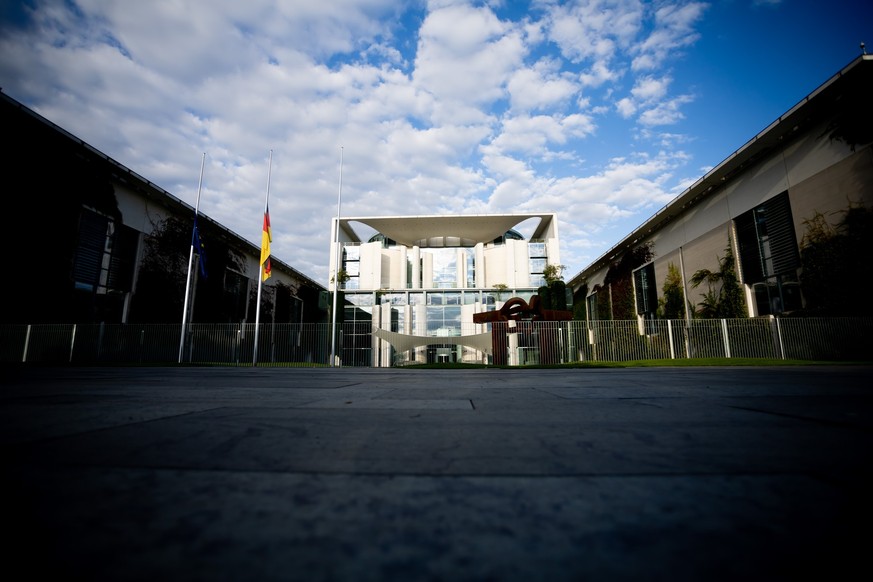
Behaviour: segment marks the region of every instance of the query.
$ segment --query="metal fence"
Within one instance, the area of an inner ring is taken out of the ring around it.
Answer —
[[[332,354],[336,365],[349,366],[398,365],[429,362],[477,362],[515,365],[690,358],[767,358],[836,361],[873,361],[873,318],[770,318],[691,320],[529,322],[516,326],[508,326],[493,337],[491,353],[437,336],[431,345],[400,352],[374,334],[374,329],[366,321],[338,325],[336,349],[331,350],[331,324],[262,324],[256,335],[254,324],[189,324],[182,339],[180,324],[76,324],[0,325],[0,363],[97,365],[122,364],[178,364],[253,366],[255,341],[258,336],[257,364],[264,366],[330,366]],[[492,328],[470,326],[459,335],[479,334]]]

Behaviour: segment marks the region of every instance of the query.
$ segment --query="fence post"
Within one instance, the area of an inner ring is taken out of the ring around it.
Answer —
[[[591,348],[591,361],[598,361],[597,347],[597,343],[595,342],[596,336],[594,328],[594,324],[589,321],[588,338],[588,344]]]
[[[73,324],[72,332],[71,336],[71,340],[68,363],[72,363],[73,359],[73,355],[76,335],[77,329],[77,324]]]
[[[237,331],[237,339],[235,347],[235,351],[234,355],[235,363],[239,364],[239,360],[241,351],[242,331],[242,323],[240,323],[240,327]]]
[[[670,351],[670,358],[675,360],[675,353],[674,349],[673,340],[672,321],[668,319],[667,321],[668,335],[668,339]]]
[[[786,359],[783,341],[781,331],[781,326],[779,318],[775,317],[772,314],[770,317],[775,320],[777,348],[777,353],[781,359]]]
[[[721,319],[721,325],[723,336],[723,340],[725,352],[727,358],[731,358],[731,355],[727,328],[726,319]]]
[[[684,331],[685,329],[684,337],[685,357],[690,360],[691,356],[691,322],[687,318],[684,322]]]
[[[29,342],[31,334],[31,330],[32,326],[28,323],[22,358],[22,363],[26,362],[29,345]]]

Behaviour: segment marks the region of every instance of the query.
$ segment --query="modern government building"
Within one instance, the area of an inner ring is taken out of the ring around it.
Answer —
[[[330,273],[340,272],[344,290],[344,323],[360,322],[361,343],[374,365],[393,365],[405,362],[458,362],[485,363],[492,346],[487,324],[473,324],[473,314],[494,310],[514,296],[528,301],[544,283],[544,271],[548,265],[560,265],[557,214],[505,214],[498,215],[384,217],[354,217],[333,219]],[[523,224],[533,233],[526,238],[515,229]],[[364,240],[359,233],[362,228],[375,233]]]
[[[6,208],[0,217],[0,241],[9,252],[4,289],[5,300],[0,307],[0,324],[135,323],[181,323],[195,209],[171,194],[0,91],[0,119],[9,145],[0,161],[5,183]],[[255,302],[259,270],[260,248],[202,213],[197,218],[204,252],[195,268],[189,321],[240,325],[255,322]],[[273,274],[262,293],[262,323],[311,323],[325,320],[318,300],[325,287],[275,256],[272,261]]]
[[[677,273],[685,299],[685,319],[704,291],[689,282],[697,271],[716,271],[727,253],[734,257],[748,317],[787,315],[802,310],[806,301],[800,250],[816,219],[835,229],[849,209],[873,206],[873,118],[868,91],[873,84],[873,57],[864,54],[857,57],[580,272],[566,280],[576,319],[618,319],[612,300],[620,292],[610,271],[630,256],[645,258],[632,272],[633,315],[641,325],[654,318],[664,297],[664,282]],[[336,217],[331,224],[329,282],[319,284],[276,257],[266,301],[266,323],[330,323],[329,293],[339,284],[339,308],[333,317],[344,325],[340,360],[347,365],[387,366],[411,362],[488,362],[491,355],[489,325],[473,323],[474,314],[497,310],[511,297],[530,301],[544,283],[545,267],[561,265],[558,226],[561,209],[544,209],[543,213],[457,216],[382,216]],[[84,322],[98,323],[177,322],[181,314],[180,283],[191,238],[192,207],[0,92],[3,126],[13,147],[4,157],[6,188],[20,212],[4,212],[3,245],[12,252],[0,324]],[[201,216],[208,272],[198,291],[193,321],[239,324],[253,321],[260,249],[209,218]],[[858,249],[858,285],[870,285],[868,249]]]
[[[568,280],[577,316],[590,320],[618,318],[612,302],[616,281],[610,281],[609,270],[642,248],[646,261],[635,267],[631,279],[634,313],[644,334],[646,321],[655,318],[669,271],[679,272],[687,319],[706,291],[689,283],[697,271],[717,272],[726,254],[733,255],[748,317],[786,315],[803,310],[800,247],[816,215],[835,229],[850,208],[870,208],[873,201],[873,152],[868,87],[873,86],[873,56],[861,55],[750,140],[594,262]],[[371,365],[390,365],[406,361],[486,361],[486,326],[473,324],[473,314],[496,309],[510,296],[529,300],[542,284],[545,265],[560,265],[557,213],[532,215],[432,216],[343,218],[332,222],[331,273],[345,280],[345,321],[361,322],[360,331]],[[521,237],[516,226],[534,220],[531,237]],[[858,256],[859,281],[870,280]],[[365,240],[354,227],[376,231]],[[433,337],[452,338],[435,344]]]
[[[870,88],[873,84],[873,56],[862,54],[752,138],[603,255],[570,279],[567,285],[584,295],[589,319],[610,311],[597,307],[609,301],[611,286],[607,278],[610,267],[645,244],[653,259],[638,267],[633,278],[637,318],[653,318],[670,268],[678,271],[688,303],[697,304],[705,288],[694,288],[688,281],[699,270],[717,271],[729,248],[735,260],[737,275],[742,286],[748,317],[778,315],[800,311],[805,302],[801,279],[800,249],[813,220],[818,216],[836,228],[851,207],[870,209],[873,204],[873,113],[870,106]],[[870,285],[869,249],[855,249],[858,254],[852,280],[845,285]]]

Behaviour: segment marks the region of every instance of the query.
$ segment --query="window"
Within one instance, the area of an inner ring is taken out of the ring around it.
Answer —
[[[797,279],[797,270],[801,264],[787,190],[737,217],[734,222],[737,240],[739,258],[738,270],[742,281],[753,288],[758,315],[777,314],[800,308],[801,302]]]
[[[342,267],[349,279],[342,285],[342,288],[352,290],[360,288],[360,247],[356,245],[344,245],[342,249]]]
[[[458,257],[456,248],[443,248],[441,249],[434,249],[422,250],[422,254],[426,252],[431,254],[433,258],[433,287],[447,289],[458,287]]]
[[[476,287],[475,280],[475,271],[476,267],[475,260],[475,251],[471,248],[464,249],[466,257],[466,288],[472,288]]]
[[[224,311],[230,315],[234,321],[242,321],[246,319],[246,306],[249,293],[248,278],[241,274],[228,269],[224,272],[223,297]]]
[[[657,309],[657,291],[654,272],[654,264],[650,263],[633,271],[634,283],[634,288],[636,299],[636,310],[638,315],[653,315]]]
[[[76,289],[103,294],[114,292],[129,292],[132,287],[133,274],[139,235],[134,229],[118,223],[111,218],[92,209],[83,207],[79,222],[79,236],[73,272]]]
[[[529,265],[529,283],[531,287],[538,287],[546,285],[543,273],[547,264],[547,252],[545,243],[541,241],[532,241],[528,243]]]
[[[74,266],[74,281],[77,289],[88,291],[96,291],[99,286],[105,288],[108,272],[106,260],[111,252],[111,237],[113,225],[109,218],[90,209],[84,207],[80,216],[79,227],[79,237]]]
[[[463,292],[463,304],[474,304],[480,300],[480,291],[474,291],[472,292]]]
[[[595,292],[590,295],[586,298],[586,302],[588,310],[588,319],[593,320],[599,319],[598,316],[597,293]]]
[[[384,293],[381,296],[380,304],[384,304],[389,303],[392,305],[403,306],[407,304],[407,293]]]
[[[457,336],[461,335],[461,307],[450,305],[429,305],[427,308],[427,335],[432,336]]]
[[[786,191],[737,217],[735,221],[739,255],[739,265],[742,279],[747,285],[762,282],[768,277],[783,275],[795,272],[800,266],[800,261],[789,200]]]
[[[800,309],[802,305],[800,286],[797,276],[792,274],[769,278],[763,282],[756,283],[752,285],[756,307],[757,315],[779,314]]]

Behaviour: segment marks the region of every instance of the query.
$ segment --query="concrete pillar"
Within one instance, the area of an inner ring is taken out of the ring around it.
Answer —
[[[486,284],[485,271],[485,264],[484,243],[479,243],[475,244],[474,254],[475,258],[474,262],[475,276],[475,286],[478,288],[484,288]]]
[[[421,258],[420,247],[416,246],[412,246],[412,279],[410,288],[415,289],[421,289]]]
[[[422,267],[422,288],[433,288],[433,255],[430,253],[422,253],[423,262]]]

